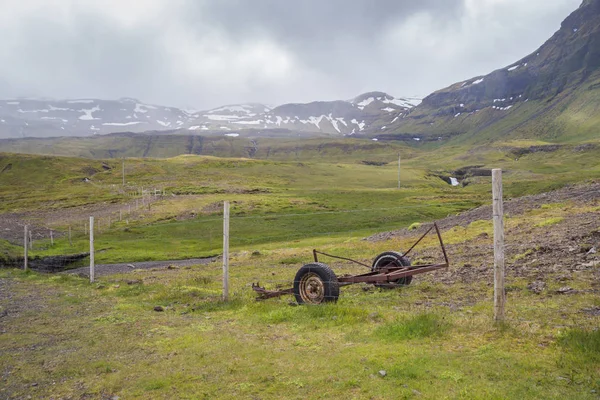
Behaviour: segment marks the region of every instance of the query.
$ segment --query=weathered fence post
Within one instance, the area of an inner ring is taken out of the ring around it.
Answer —
[[[28,269],[28,227],[26,224],[24,227],[24,270],[27,271]]]
[[[90,283],[93,283],[95,278],[95,267],[94,262],[95,264],[94,253],[94,217],[90,215],[90,229],[89,233],[90,243]]]
[[[230,205],[229,201],[224,201],[224,211],[223,234],[223,300],[228,302],[229,294],[229,229],[230,209]]]
[[[494,321],[499,322],[504,320],[505,300],[506,302],[504,285],[505,277],[504,233],[503,206],[502,169],[493,169],[492,174],[493,208],[494,240]]]
[[[401,157],[399,152],[398,154],[398,189],[402,188],[401,187],[400,170],[401,172]]]
[[[53,247],[54,243],[53,234],[53,230],[50,230],[50,234],[51,244]]]

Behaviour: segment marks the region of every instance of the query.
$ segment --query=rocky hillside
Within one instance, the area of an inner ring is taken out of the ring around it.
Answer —
[[[505,67],[486,75],[459,82],[430,95],[406,117],[389,126],[385,133],[393,135],[419,133],[435,139],[443,136],[469,133],[487,138],[502,136],[555,138],[570,134],[575,129],[583,129],[582,136],[588,135],[589,121],[597,115],[600,90],[600,0],[585,0],[578,9],[565,19],[560,28],[549,40],[533,53]],[[587,115],[585,124],[574,126],[567,122],[577,115]]]
[[[255,129],[259,130],[284,129],[294,132],[317,132],[338,135],[350,135],[362,133],[374,133],[378,132],[407,113],[411,108],[420,103],[420,99],[411,98],[403,99],[397,99],[383,92],[369,92],[348,101],[320,101],[302,104],[298,103],[286,104],[273,108],[260,104],[230,105],[200,113],[199,117],[193,122],[189,129],[207,131],[211,130],[236,131],[242,129]]]

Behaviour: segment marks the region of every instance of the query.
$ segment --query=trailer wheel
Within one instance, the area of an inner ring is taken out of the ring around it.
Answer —
[[[299,304],[310,304],[314,305],[326,302],[336,302],[339,296],[339,284],[336,276],[329,266],[321,263],[310,263],[300,268],[297,273],[294,280],[294,293],[296,300]]]
[[[390,252],[385,252],[377,256],[374,261],[372,267],[372,271],[374,272],[384,268],[388,266],[393,267],[409,267],[411,264],[408,258],[397,252],[389,251]],[[401,285],[409,285],[412,281],[412,276],[407,276],[397,280],[393,283]],[[383,284],[381,287],[385,287]]]

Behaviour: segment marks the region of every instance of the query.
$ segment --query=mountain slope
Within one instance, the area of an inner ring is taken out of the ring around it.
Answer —
[[[386,130],[386,134],[417,133],[425,136],[454,135],[469,133],[471,138],[524,137],[541,137],[547,139],[573,138],[572,131],[580,128],[577,119],[584,118],[588,121],[581,125],[582,138],[589,136],[587,129],[590,122],[598,114],[598,100],[600,96],[600,0],[585,0],[578,9],[564,20],[559,31],[535,52],[514,63],[487,75],[473,78],[435,92],[424,99],[421,104]]]

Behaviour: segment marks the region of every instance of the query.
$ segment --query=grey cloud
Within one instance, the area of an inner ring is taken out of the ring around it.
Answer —
[[[387,25],[400,23],[406,18],[417,12],[424,11],[439,17],[442,22],[458,15],[463,7],[463,0],[424,0],[420,1],[408,0],[350,0],[309,0],[297,1],[263,0],[252,1],[238,0],[223,0],[190,4],[191,12],[187,14],[189,18],[201,18],[204,22],[211,23],[238,37],[243,37],[249,33],[256,34],[264,31],[295,46],[306,47],[316,44],[332,42],[339,36],[367,39],[374,39]]]
[[[133,97],[160,104],[206,108],[232,103],[254,101],[276,104],[287,102],[348,98],[369,90],[382,90],[398,96],[416,94],[425,95],[444,86],[506,65],[534,50],[558,28],[561,20],[579,5],[579,0],[556,0],[550,7],[545,0],[491,2],[487,0],[470,1],[488,13],[470,18],[469,0],[353,0],[252,0],[216,0],[212,1],[152,0],[163,3],[168,11],[162,18],[143,20],[126,26],[82,1],[70,8],[70,17],[60,18],[43,10],[29,12],[9,28],[0,28],[0,35],[13,38],[14,46],[0,47],[0,97],[11,97],[17,94],[53,97],[97,97],[104,98]],[[214,45],[221,55],[208,67],[210,56],[202,45],[213,37],[224,39]],[[257,43],[272,43],[272,54],[258,54]],[[268,72],[277,59],[283,56],[282,67]],[[425,16],[423,21],[414,21],[415,16]],[[191,43],[178,52],[182,42]],[[236,58],[244,50],[249,56]]]

